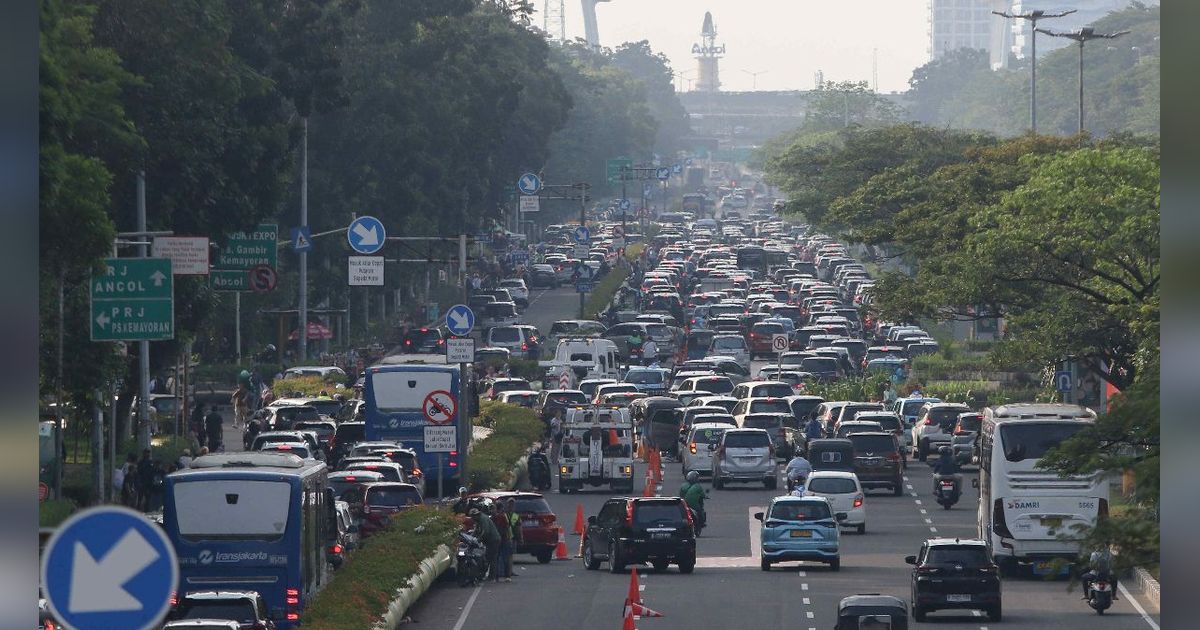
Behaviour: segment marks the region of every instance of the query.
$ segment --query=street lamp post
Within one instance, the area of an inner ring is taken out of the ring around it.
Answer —
[[[997,11],[992,11],[993,14],[1010,19],[1023,19],[1029,21],[1031,26],[1031,64],[1030,87],[1031,92],[1030,109],[1031,131],[1036,134],[1037,130],[1036,107],[1036,35],[1039,30],[1036,22],[1041,19],[1062,17],[1077,12],[1073,9],[1064,11],[1051,13],[1041,10],[1034,10],[1027,13],[1012,13]]]
[[[764,73],[768,72],[768,70],[753,71],[742,69],[741,71],[752,76],[753,84],[752,90],[757,92],[757,76]]]
[[[1056,32],[1043,29],[1036,29],[1040,32],[1055,37],[1064,37],[1078,42],[1079,46],[1078,79],[1078,133],[1082,133],[1084,129],[1084,114],[1083,59],[1084,45],[1086,41],[1097,39],[1114,39],[1129,32],[1128,30],[1111,33],[1096,33],[1092,27],[1084,27],[1075,31],[1069,32]]]

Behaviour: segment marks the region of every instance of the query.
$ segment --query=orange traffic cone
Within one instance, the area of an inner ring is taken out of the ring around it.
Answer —
[[[661,482],[663,479],[663,475],[661,458],[661,454],[656,450],[652,451],[650,467],[654,474],[657,481]]]
[[[558,530],[558,540],[556,546],[554,560],[565,560],[569,559],[567,549],[565,538],[565,533],[563,528],[559,527]]]
[[[627,607],[625,612],[623,625],[621,630],[636,630],[633,615],[631,610]]]
[[[640,603],[632,602],[629,607],[633,615],[644,618],[649,617],[663,617],[662,613],[653,610]]]
[[[648,473],[645,479],[645,485],[643,493],[643,497],[651,497],[655,496],[655,483],[652,476]]]
[[[585,521],[582,504],[577,502],[577,507],[573,532],[576,535],[582,536],[585,531]]]
[[[642,602],[640,595],[640,587],[636,567],[631,568],[631,578],[625,606],[628,607],[634,604],[641,604]]]

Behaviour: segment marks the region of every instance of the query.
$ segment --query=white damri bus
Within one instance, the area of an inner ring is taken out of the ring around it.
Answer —
[[[979,499],[977,523],[980,538],[987,541],[992,558],[1004,571],[1013,571],[1018,564],[1033,564],[1034,574],[1050,571],[1050,561],[1057,558],[1075,559],[1079,552],[1079,544],[1063,538],[1076,536],[1076,525],[1092,525],[1108,508],[1108,482],[1100,474],[1060,477],[1057,473],[1036,468],[1037,463],[1046,452],[1095,422],[1095,412],[1078,405],[1018,403],[985,409],[980,434]]]

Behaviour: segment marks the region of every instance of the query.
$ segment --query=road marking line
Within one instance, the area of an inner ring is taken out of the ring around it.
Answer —
[[[804,597],[802,600],[804,605],[811,605],[811,601],[809,597]]]
[[[932,520],[928,518],[924,518],[926,519],[922,519],[928,524],[932,524]]]
[[[929,528],[932,533],[937,533],[938,529],[935,527],[932,526]]]
[[[470,597],[465,605],[461,614],[453,628],[453,630],[462,630],[468,616],[481,590],[482,585],[475,586],[475,588]]]
[[[915,504],[920,505],[922,505],[922,501],[918,499],[916,501],[915,499]]]
[[[1118,587],[1121,593],[1125,596],[1126,600],[1131,604],[1153,630],[1160,630],[1159,624],[1155,622],[1139,603],[1136,598],[1132,596],[1123,583],[1118,582]]]
[[[807,618],[811,619],[815,617],[814,612],[810,611],[806,611],[806,614]]]
[[[799,571],[798,572],[798,576],[801,577],[806,577],[806,571],[802,570],[801,570]]]
[[[910,484],[906,484],[906,486],[909,490],[913,490],[914,489],[912,485]]]
[[[905,475],[901,477],[903,478],[903,480],[907,482],[910,479]]]
[[[978,617],[979,617],[983,616],[982,612],[978,610],[971,610],[972,615]]]
[[[919,496],[916,492],[912,492],[911,495],[911,496],[915,498],[915,497]],[[919,504],[919,501],[918,502]]]
[[[802,583],[801,588],[802,590],[806,591],[809,589],[809,585],[806,583]]]

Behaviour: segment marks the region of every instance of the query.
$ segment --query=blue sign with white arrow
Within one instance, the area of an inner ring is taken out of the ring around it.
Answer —
[[[1055,371],[1055,377],[1056,391],[1060,393],[1069,393],[1072,389],[1072,380],[1070,371]]]
[[[682,172],[682,165],[678,163],[676,163],[672,165],[672,173],[675,174],[681,174]]]
[[[348,228],[347,237],[350,245],[357,252],[363,254],[373,254],[382,249],[386,238],[386,231],[382,223],[373,216],[363,216],[355,219]]]
[[[572,235],[573,241],[578,244],[588,244],[590,241],[590,230],[585,226],[579,226],[573,231]]]
[[[171,595],[176,591],[179,577],[178,559],[171,543],[162,529],[144,514],[120,506],[105,506],[79,512],[59,526],[49,540],[42,557],[41,576],[48,605],[54,617],[75,630],[111,629],[148,630],[159,628],[170,608]]]
[[[670,175],[670,167],[660,167],[656,169],[656,177],[658,180],[665,181],[669,179]]]
[[[298,253],[311,251],[312,247],[312,240],[311,229],[307,226],[301,226],[291,228],[291,238],[293,250]]]
[[[630,209],[631,204],[630,199],[624,198],[619,202],[619,207],[622,211],[626,211]]]
[[[522,195],[535,195],[542,189],[542,183],[539,177],[533,173],[525,173],[518,179],[517,186]]]
[[[475,315],[469,307],[463,304],[459,304],[451,307],[447,312],[446,319],[447,328],[451,334],[462,337],[471,333],[475,323]]]

